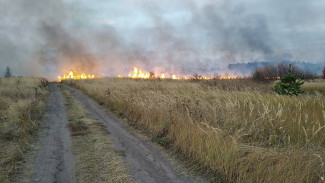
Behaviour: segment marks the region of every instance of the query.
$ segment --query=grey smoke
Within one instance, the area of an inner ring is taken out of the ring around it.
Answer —
[[[192,74],[196,71],[200,74],[208,74],[228,72],[228,64],[258,61],[268,61],[279,62],[284,60],[293,61],[302,61],[314,63],[325,63],[325,24],[323,20],[325,16],[325,2],[320,0],[289,0],[285,1],[275,0],[262,1],[254,0],[243,1],[237,0],[202,0],[156,1],[142,0],[134,1],[128,0],[118,1],[118,8],[108,5],[109,1],[96,0],[92,1],[60,0],[0,0],[0,73],[7,66],[11,67],[13,72],[25,76],[41,76],[53,79],[67,69],[79,68],[86,72],[96,72],[114,76],[120,73],[125,74],[134,66],[139,66],[148,71],[153,71],[157,72],[163,69],[172,72],[186,74]],[[100,14],[109,14],[110,20],[98,20],[93,16]],[[105,8],[99,8],[104,4]]]
[[[40,63],[45,64],[49,64],[53,63],[57,65],[62,67],[66,67],[69,69],[78,68],[81,70],[91,72],[95,72],[97,65],[99,62],[89,49],[77,39],[72,37],[70,33],[66,32],[59,24],[54,26],[43,23],[40,28],[40,32],[41,36],[45,38],[45,43],[44,47],[49,50],[42,49],[40,53],[43,57],[47,57],[46,53],[47,54],[55,53],[53,58],[47,59],[40,59]]]

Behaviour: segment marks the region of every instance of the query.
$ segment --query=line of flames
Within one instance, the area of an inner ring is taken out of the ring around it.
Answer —
[[[218,79],[222,80],[227,79],[248,79],[248,77],[242,77],[235,75],[218,76],[208,77],[210,76],[193,75],[192,77],[188,76],[184,76],[180,77],[175,74],[170,75],[166,73],[159,74],[155,74],[151,72],[145,72],[140,69],[136,67],[133,67],[133,70],[126,77],[121,75],[118,75],[119,78],[123,78],[142,79],[163,79],[184,80],[194,79],[201,80],[207,80]],[[92,74],[88,74],[84,73],[80,74],[79,75],[77,71],[69,71],[69,73],[65,75],[61,76],[58,76],[58,80],[61,82],[63,80],[74,79],[72,80],[87,79],[92,79],[103,78],[103,76]],[[281,78],[279,77],[265,77],[265,79],[270,80],[277,80]]]
[[[75,71],[70,71],[67,75],[59,76],[58,77],[58,78],[60,82],[63,80],[71,79],[75,80],[84,79],[90,79],[101,78],[101,76],[93,74],[87,74],[85,73],[79,74]]]
[[[165,79],[182,80],[197,79],[202,80],[221,79],[247,79],[247,77],[240,77],[236,75],[218,76],[211,77],[205,76],[199,76],[199,75],[191,77],[187,76],[184,76],[180,77],[175,74],[173,74],[170,76],[166,73],[164,73],[156,75],[152,73],[148,72],[144,72],[140,69],[136,67],[133,67],[133,70],[129,73],[127,77],[129,78],[136,79]],[[119,78],[123,78],[125,76],[119,75],[118,76]]]

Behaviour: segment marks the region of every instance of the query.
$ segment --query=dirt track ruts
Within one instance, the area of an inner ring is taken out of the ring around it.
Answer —
[[[62,95],[56,84],[52,83],[49,86],[51,94],[50,98],[50,102],[46,116],[47,122],[46,128],[44,131],[44,138],[42,141],[42,145],[37,155],[35,165],[35,172],[32,178],[32,182],[43,183],[67,183],[74,182],[75,178],[73,170],[74,166],[74,158],[72,153],[70,149],[71,143],[71,139],[69,131],[66,126],[68,123],[68,119],[64,104]]]
[[[94,118],[105,125],[110,133],[110,137],[112,137],[113,141],[117,147],[121,150],[125,151],[125,159],[128,163],[130,172],[137,182],[151,183],[158,182],[156,183],[179,182],[202,182],[197,180],[190,177],[186,177],[181,175],[176,171],[174,166],[164,157],[161,154],[154,146],[147,142],[135,136],[126,130],[121,121],[108,112],[102,109],[98,104],[78,90],[65,85],[63,86],[71,91],[74,96],[89,110]]]

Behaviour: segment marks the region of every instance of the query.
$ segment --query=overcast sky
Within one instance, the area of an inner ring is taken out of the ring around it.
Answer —
[[[229,63],[239,63],[257,61],[280,61],[284,60],[301,61],[316,63],[325,62],[325,0],[171,0],[40,0],[0,0],[0,72],[4,71],[6,66],[10,66],[14,74],[26,76],[41,76],[52,79],[66,70],[76,68],[83,71],[104,73],[112,77],[120,73],[125,74],[134,66],[138,66],[150,71],[158,72],[162,70],[183,74],[223,72]]]

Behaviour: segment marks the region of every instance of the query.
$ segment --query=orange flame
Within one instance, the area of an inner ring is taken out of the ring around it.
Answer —
[[[134,67],[133,70],[133,72],[129,73],[128,77],[135,78],[148,79],[150,78],[150,74],[149,72],[145,72],[145,73],[141,70],[136,67]]]
[[[72,72],[74,71],[70,71],[67,75],[59,76],[58,77],[59,81],[61,82],[63,80],[71,79],[75,80],[84,79],[90,79],[101,78],[101,76],[92,74],[84,74],[86,73],[78,74],[76,71]]]
[[[135,79],[164,79],[183,80],[193,79],[202,80],[221,79],[247,79],[247,77],[240,77],[236,75],[214,76],[216,77],[201,76],[197,75],[191,78],[192,77],[186,76],[182,76],[180,77],[175,74],[172,74],[170,78],[167,73],[163,73],[156,75],[155,75],[152,73],[143,71],[137,67],[133,67],[133,70],[129,73],[127,77]],[[123,77],[123,76],[119,74],[118,76],[119,78]]]

